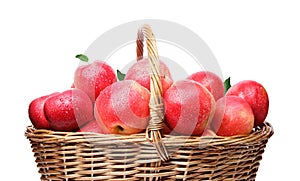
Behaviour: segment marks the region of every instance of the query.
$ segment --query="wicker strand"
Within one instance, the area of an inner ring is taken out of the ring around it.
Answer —
[[[143,59],[143,44],[144,38],[146,38],[146,42],[148,53],[148,59],[150,66],[150,90],[151,94],[149,106],[150,108],[150,119],[149,124],[146,130],[146,139],[152,143],[155,147],[157,151],[158,155],[162,161],[168,161],[169,157],[167,150],[164,143],[163,144],[162,138],[161,131],[163,127],[164,115],[164,109],[162,97],[162,86],[160,78],[160,63],[154,35],[149,25],[144,25],[139,29],[137,37],[137,60]]]
[[[136,47],[137,61],[141,60],[143,57],[144,40],[144,35],[142,29],[139,29],[138,31],[136,43],[137,46]]]

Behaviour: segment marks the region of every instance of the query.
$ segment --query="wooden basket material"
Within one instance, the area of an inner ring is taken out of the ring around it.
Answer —
[[[159,59],[156,46],[155,38],[150,27],[151,26],[145,25],[138,31],[137,46],[137,60],[142,59],[143,55],[143,43],[145,37],[148,51],[148,59],[151,65],[150,84],[151,97],[150,100],[150,121],[145,133],[129,135],[118,135],[78,132],[60,132],[48,130],[36,129],[28,126],[25,135],[30,140],[40,175],[42,180],[156,180],[213,180],[217,181],[232,180],[254,180],[257,172],[260,161],[268,140],[273,135],[273,127],[268,123],[264,123],[262,126],[255,128],[251,134],[246,136],[216,137],[179,136],[169,135],[162,136],[160,132],[162,128],[163,118],[163,104],[161,94],[161,85],[159,73]]]
[[[148,53],[148,59],[150,66],[150,93],[151,93],[149,106],[150,110],[150,117],[149,124],[146,130],[146,139],[151,142],[156,149],[159,156],[162,161],[165,161],[169,159],[169,156],[164,144],[161,140],[162,139],[161,130],[163,129],[164,113],[164,108],[162,96],[162,84],[160,78],[160,62],[157,49],[156,42],[154,35],[149,25],[143,25],[138,32],[138,35],[136,43],[137,45],[137,61],[143,58],[143,47],[144,38],[146,38],[146,42]]]
[[[41,175],[41,180],[196,180],[212,180],[216,181],[233,180],[255,180],[260,161],[268,140],[273,135],[273,127],[268,123],[264,123],[261,127],[257,127],[250,135],[244,136],[222,137],[192,137],[167,135],[162,139],[170,155],[170,160],[165,162],[161,162],[156,150],[150,142],[145,139],[145,133],[130,135],[111,135],[82,132],[59,132],[47,130],[37,130],[32,127],[28,127],[26,133],[26,137],[30,140],[38,168]]]

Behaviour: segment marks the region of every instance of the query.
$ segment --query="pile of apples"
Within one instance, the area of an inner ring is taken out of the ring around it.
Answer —
[[[58,131],[69,131],[92,132],[104,134],[132,134],[144,132],[149,122],[150,78],[150,66],[147,58],[138,61],[130,67],[126,74],[119,72],[116,73],[108,63],[99,60],[88,64],[79,66],[74,73],[74,83],[72,87],[63,92],[57,92],[34,99],[29,105],[28,113],[33,126],[37,129],[48,129]],[[194,135],[198,136],[214,134],[221,136],[246,135],[251,133],[254,127],[261,125],[265,120],[268,113],[269,103],[268,95],[265,88],[258,82],[251,80],[243,80],[230,87],[229,79],[223,83],[222,79],[213,72],[205,71],[196,72],[182,80],[173,81],[171,73],[167,65],[160,59],[160,77],[162,85],[162,95],[164,103],[164,127],[162,131],[165,134],[188,135]]]

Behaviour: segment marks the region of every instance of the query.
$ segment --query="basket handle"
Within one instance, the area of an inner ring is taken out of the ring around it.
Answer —
[[[143,58],[144,40],[145,37],[146,41],[148,55],[148,59],[150,66],[150,92],[151,92],[149,105],[150,109],[150,118],[148,126],[146,130],[146,139],[152,143],[155,147],[159,156],[162,161],[167,161],[169,158],[169,156],[164,143],[163,144],[161,131],[163,127],[164,115],[164,108],[162,96],[162,86],[160,78],[160,62],[157,49],[156,42],[154,35],[150,26],[146,24],[146,25],[142,26],[138,31],[136,43],[137,47],[136,48],[137,58],[137,62]]]

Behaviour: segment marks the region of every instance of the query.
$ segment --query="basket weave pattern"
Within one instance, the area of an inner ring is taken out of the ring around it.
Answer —
[[[248,136],[222,137],[194,137],[166,135],[163,140],[170,155],[170,160],[166,162],[161,162],[152,144],[145,140],[145,134],[125,135],[106,135],[94,133],[74,132],[58,132],[47,130],[37,130],[31,127],[27,128],[26,135],[30,140],[42,180],[153,180],[213,180],[217,181],[230,180],[255,180],[256,173],[258,169],[260,161],[269,137],[273,134],[273,130],[270,124],[266,123],[259,127]]]
[[[151,181],[162,180],[190,180],[194,181],[205,180],[223,181],[230,180],[255,180],[260,161],[268,140],[273,134],[273,127],[267,122],[253,130],[251,134],[244,136],[221,137],[217,136],[207,136],[203,137],[195,136],[189,136],[161,135],[160,131],[163,120],[162,114],[163,110],[161,95],[161,85],[159,76],[158,57],[154,36],[149,26],[145,26],[138,32],[137,45],[137,59],[141,59],[143,55],[143,44],[144,38],[146,38],[148,53],[148,57],[151,64],[151,92],[150,111],[151,117],[149,125],[145,133],[129,135],[119,135],[103,134],[83,132],[62,132],[40,129],[36,129],[31,126],[27,127],[25,135],[30,141],[33,150],[36,163],[42,180],[52,181],[57,180],[85,180],[89,181],[96,180],[112,180],[116,181],[135,180],[147,180]]]

